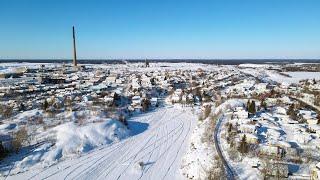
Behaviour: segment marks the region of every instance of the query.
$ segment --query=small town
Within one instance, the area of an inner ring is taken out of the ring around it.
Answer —
[[[318,64],[311,65],[307,64],[254,64],[224,65],[185,63],[169,63],[146,60],[138,63],[122,62],[118,64],[91,64],[49,63],[45,64],[23,63],[9,63],[1,64],[1,85],[0,89],[1,105],[0,145],[2,164],[0,168],[2,176],[15,177],[29,172],[40,164],[50,167],[61,160],[90,152],[101,145],[124,139],[132,135],[131,131],[137,131],[130,119],[152,113],[171,106],[173,115],[177,115],[182,111],[191,111],[194,131],[190,131],[191,137],[179,168],[185,178],[191,179],[218,175],[222,177],[232,176],[247,179],[261,179],[271,177],[298,179],[318,179],[320,174],[320,105],[320,74],[313,68],[320,68]],[[100,124],[109,130],[107,134],[99,132]],[[202,172],[196,170],[202,164],[206,165]],[[161,116],[155,114],[155,120],[161,121]],[[317,78],[303,79],[309,74]],[[200,163],[193,161],[198,155]],[[209,158],[217,160],[211,162],[205,161]],[[144,166],[143,161],[139,162],[139,166]],[[73,136],[78,136],[75,144]],[[102,142],[98,139],[108,139]],[[227,167],[225,172],[223,166]]]
[[[298,0],[189,0],[185,1],[171,0],[27,0],[1,0],[0,6],[0,180],[320,180],[320,0]]]

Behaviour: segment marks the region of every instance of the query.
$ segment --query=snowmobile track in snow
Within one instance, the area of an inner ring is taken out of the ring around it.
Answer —
[[[131,136],[118,142],[103,146],[84,154],[77,158],[66,159],[43,169],[37,169],[33,171],[27,171],[13,176],[9,176],[8,179],[98,179],[140,179],[181,179],[182,176],[179,171],[182,157],[184,155],[188,140],[197,119],[195,115],[190,112],[191,108],[185,109],[178,107],[170,107],[168,108],[163,108],[132,118],[129,122],[129,128],[133,131]],[[130,121],[141,123],[148,124],[147,129],[134,132],[136,127],[130,128]],[[138,164],[142,162],[142,167]]]

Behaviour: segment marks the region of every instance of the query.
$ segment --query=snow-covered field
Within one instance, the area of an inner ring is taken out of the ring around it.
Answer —
[[[286,72],[286,74],[290,75],[295,82],[299,82],[299,80],[308,79],[314,79],[319,80],[320,78],[320,72],[306,72],[300,71],[298,72]]]
[[[269,70],[262,68],[244,68],[246,69],[241,69],[242,72],[248,74],[252,75],[256,77],[260,77],[260,79],[264,79],[266,81],[274,81],[280,83],[285,83],[289,84],[294,83],[299,83],[300,80],[313,79],[319,80],[320,78],[320,72],[306,72],[302,71],[296,72],[283,72],[286,74],[290,76],[290,77],[285,76],[278,73],[277,71],[273,70]]]
[[[310,79],[314,79],[319,80],[320,78],[320,72],[306,72],[302,71],[296,72],[285,72],[285,74],[287,74],[291,77],[284,76],[275,71],[266,71],[266,73],[271,80],[281,83],[289,83],[287,84],[295,83],[299,83],[299,81],[304,80]]]
[[[31,167],[28,171],[8,176],[7,179],[131,179],[182,179],[182,175],[179,171],[182,157],[185,152],[186,146],[188,143],[189,136],[193,129],[197,119],[188,108],[184,109],[180,107],[170,106],[172,107],[161,108],[151,113],[143,114],[133,118],[129,122],[129,128],[131,132],[131,136],[124,140],[101,146],[97,149],[82,154],[76,157],[67,158],[54,165],[43,168],[41,162],[36,166]],[[14,172],[15,166],[14,166],[10,172]]]

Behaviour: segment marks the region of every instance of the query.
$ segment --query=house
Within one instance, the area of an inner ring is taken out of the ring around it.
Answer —
[[[158,98],[154,97],[153,98],[152,97],[150,101],[151,105],[152,106],[154,107],[158,105]]]
[[[242,108],[241,110],[237,110],[233,113],[233,117],[236,118],[240,119],[244,119],[248,117],[248,112]]]
[[[298,115],[299,116],[303,118],[309,125],[314,125],[318,123],[317,114],[316,112],[309,110],[299,110]]]
[[[276,113],[280,115],[287,115],[286,109],[282,107],[279,107],[279,106],[275,108],[274,113]]]
[[[240,142],[241,140],[245,134],[246,137],[246,142],[249,144],[257,144],[259,141],[258,137],[256,135],[247,133],[242,133],[240,135],[239,133],[239,138]]]
[[[105,96],[104,98],[104,102],[109,105],[111,105],[113,102],[114,98],[110,96]]]
[[[133,90],[139,90],[141,87],[140,83],[138,79],[132,79],[132,81],[131,86]]]
[[[313,125],[308,125],[308,128],[309,132],[315,133],[319,135],[320,138],[320,126],[316,124],[311,124]]]
[[[272,107],[276,105],[278,99],[276,98],[266,98],[265,103],[266,101],[267,107]]]
[[[182,91],[181,89],[176,89],[174,93],[172,94],[171,101],[174,102],[180,102],[182,97],[183,92]]]
[[[209,103],[203,103],[202,107],[201,105],[201,109],[204,113],[207,109],[211,109],[211,106],[213,106]]]
[[[144,88],[145,87],[152,87],[151,78],[148,77],[144,75],[143,77],[142,75],[141,84]]]
[[[269,156],[274,157],[279,157],[284,154],[284,150],[281,148],[277,146],[269,144],[270,145],[260,145],[259,148],[259,155]]]
[[[289,169],[288,164],[280,162],[271,162],[272,164],[267,168],[266,169],[266,173],[265,171],[266,176],[275,177],[284,178],[288,178],[289,174]]]
[[[320,178],[320,162],[316,164],[315,167],[310,168],[311,170],[311,180],[319,180]]]
[[[132,106],[142,105],[141,104],[142,101],[140,96],[136,96],[132,97]]]
[[[115,83],[118,76],[115,74],[113,74],[111,75],[107,77],[106,76],[105,82],[108,84]]]
[[[313,94],[303,93],[302,94],[303,99],[302,97],[303,100],[312,104],[314,104],[315,96]]]
[[[133,106],[129,106],[128,108],[129,112],[139,113],[142,112],[142,106],[140,105],[137,105]]]
[[[318,119],[313,117],[307,117],[306,119],[308,124],[311,125],[316,125],[318,123]]]
[[[120,78],[118,79],[116,79],[115,83],[118,84],[123,84],[124,83],[124,79]]]
[[[136,105],[138,106],[134,106],[134,112],[139,113],[143,112],[142,111],[142,106],[140,105]]]
[[[241,124],[239,127],[239,131],[242,133],[246,133],[253,134],[256,132],[256,126],[255,125],[247,124]]]
[[[183,92],[182,93],[182,89],[176,89],[175,94],[178,94],[176,95],[181,96]]]
[[[254,88],[255,86],[255,92],[259,94],[265,93],[267,90],[267,83],[258,83],[260,84],[255,84]]]
[[[186,100],[187,98],[189,102],[193,102],[194,98],[193,94],[191,93],[190,92],[186,98]]]
[[[180,96],[176,94],[173,94],[171,98],[172,102],[180,102]]]

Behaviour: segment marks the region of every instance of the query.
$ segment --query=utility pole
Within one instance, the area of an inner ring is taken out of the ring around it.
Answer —
[[[77,64],[77,62],[76,49],[75,34],[75,29],[73,25],[73,64],[76,68]]]

